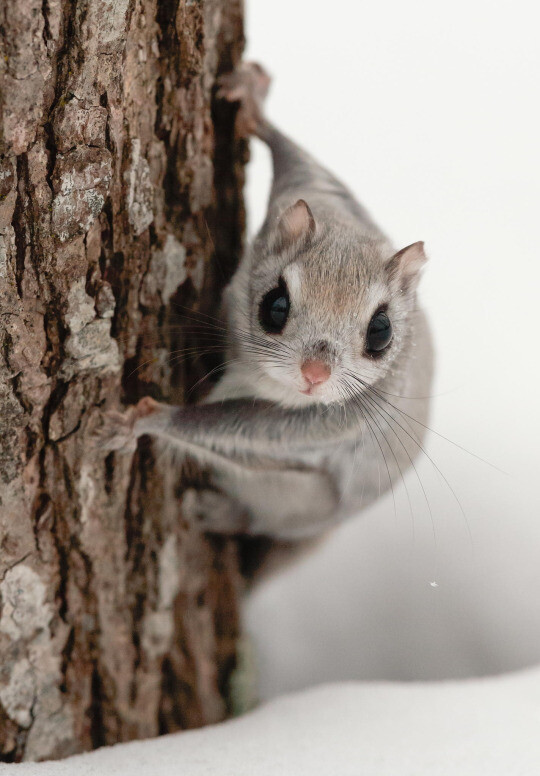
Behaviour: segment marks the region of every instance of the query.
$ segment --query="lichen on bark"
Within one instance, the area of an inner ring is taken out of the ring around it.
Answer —
[[[5,0],[0,11],[0,667],[0,760],[54,758],[105,744],[217,721],[228,714],[228,682],[235,661],[241,579],[235,542],[201,535],[182,518],[182,494],[186,482],[144,442],[134,456],[99,455],[88,442],[99,413],[147,394],[181,403],[201,375],[196,365],[172,360],[169,353],[184,346],[190,335],[178,314],[186,306],[211,307],[238,260],[244,223],[242,192],[245,146],[233,137],[233,108],[213,103],[216,77],[237,63],[243,47],[242,0]]]

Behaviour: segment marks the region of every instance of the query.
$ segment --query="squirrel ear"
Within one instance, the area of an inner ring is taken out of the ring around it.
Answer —
[[[421,240],[408,246],[397,252],[387,263],[387,269],[391,278],[398,277],[403,287],[408,287],[412,281],[416,280],[420,271],[427,260],[424,250],[424,243]]]
[[[308,205],[303,199],[299,199],[296,203],[288,208],[282,215],[279,220],[278,225],[279,241],[281,249],[302,241],[306,241],[314,234],[316,226],[312,212]]]

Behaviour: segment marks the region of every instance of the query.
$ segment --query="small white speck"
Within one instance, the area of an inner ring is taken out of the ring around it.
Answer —
[[[439,587],[438,583],[436,581],[432,581],[429,583],[432,588],[436,588]]]

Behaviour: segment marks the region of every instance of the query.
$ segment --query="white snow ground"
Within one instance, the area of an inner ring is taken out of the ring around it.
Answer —
[[[274,700],[245,716],[222,724],[148,741],[119,745],[58,762],[0,766],[0,773],[12,776],[140,776],[342,776],[528,776],[538,775],[540,759],[540,668],[498,677],[440,683],[349,683],[325,685]]]

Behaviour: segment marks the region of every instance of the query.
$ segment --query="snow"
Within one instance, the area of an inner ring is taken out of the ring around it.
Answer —
[[[461,776],[534,776],[540,768],[540,667],[493,678],[457,681],[416,683],[353,682],[320,686],[277,699],[240,718],[203,729],[165,736],[156,740],[119,745],[58,762],[0,766],[2,776],[128,776],[172,776],[343,776],[447,776],[452,773]]]

